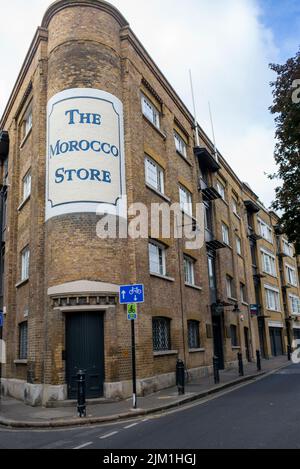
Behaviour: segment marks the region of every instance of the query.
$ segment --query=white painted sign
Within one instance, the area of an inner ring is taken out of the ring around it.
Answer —
[[[111,94],[100,90],[76,88],[63,91],[52,97],[48,103],[47,114],[47,165],[46,198],[46,220],[59,215],[73,213],[87,212],[117,214],[122,198],[126,194],[125,179],[124,135],[123,118],[123,106],[120,100]]]

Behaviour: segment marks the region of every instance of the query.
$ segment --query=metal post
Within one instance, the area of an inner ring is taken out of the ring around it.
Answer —
[[[287,351],[288,361],[291,361],[292,349],[291,345],[288,345],[287,347]]]
[[[132,375],[133,395],[133,408],[137,410],[137,401],[136,380],[136,355],[135,334],[135,321],[131,319],[131,330],[132,350]]]
[[[256,352],[257,367],[257,371],[261,371],[262,367],[261,369],[261,359],[260,352],[258,349]]]
[[[81,418],[86,417],[86,378],[85,373],[83,370],[79,370],[77,374],[78,391],[78,395],[77,404],[78,416]]]
[[[213,358],[213,364],[214,380],[215,384],[219,384],[220,380],[219,369],[219,358],[215,356]]]
[[[243,360],[242,353],[239,353],[237,354],[238,358],[238,364],[239,372],[239,376],[244,376],[244,371]]]
[[[183,361],[181,360],[177,360],[176,367],[176,384],[178,388],[178,394],[180,395],[184,395],[185,393],[185,366]]]

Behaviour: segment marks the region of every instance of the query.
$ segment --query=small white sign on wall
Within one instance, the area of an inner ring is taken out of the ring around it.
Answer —
[[[52,97],[48,103],[47,112],[47,153],[46,184],[46,220],[63,214],[92,212],[118,214],[122,197],[126,195],[124,141],[123,106],[119,99],[110,93],[95,89],[76,88],[63,91]]]

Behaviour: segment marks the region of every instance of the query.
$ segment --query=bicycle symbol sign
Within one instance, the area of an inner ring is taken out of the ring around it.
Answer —
[[[143,303],[144,301],[144,285],[140,284],[141,285],[128,285],[120,286],[120,292],[119,290],[120,300],[120,304],[124,304]]]

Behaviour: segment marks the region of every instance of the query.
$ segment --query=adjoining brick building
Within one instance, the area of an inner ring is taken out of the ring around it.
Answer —
[[[211,372],[213,354],[218,355],[220,368],[235,364],[238,350],[242,352],[245,360],[252,360],[259,348],[265,357],[286,353],[288,343],[299,337],[300,323],[299,279],[294,249],[280,231],[276,215],[267,211],[247,184],[241,182],[220,153],[216,155],[212,144],[200,127],[195,129],[192,116],[140,43],[119,11],[102,0],[58,0],[48,9],[32,43],[0,123],[2,241],[1,256],[1,305],[5,314],[3,332],[7,348],[7,361],[3,368],[3,391],[34,405],[75,397],[76,370],[81,366],[87,370],[87,397],[123,398],[131,394],[130,323],[118,299],[119,285],[137,283],[145,284],[146,302],[141,306],[136,328],[138,393],[143,394],[174,384],[176,360],[182,358],[191,375],[200,377]],[[127,195],[128,203],[187,203],[193,217],[196,203],[205,203],[205,245],[199,250],[185,250],[185,244],[174,238],[140,239],[100,239],[95,231],[99,217],[96,213],[97,204],[118,208],[118,195]],[[75,166],[82,163],[82,155],[86,155],[87,166]],[[93,169],[93,152],[100,155]],[[195,131],[199,133],[200,145],[195,144]],[[101,141],[102,132],[109,140]],[[74,128],[79,140],[74,140]]]

